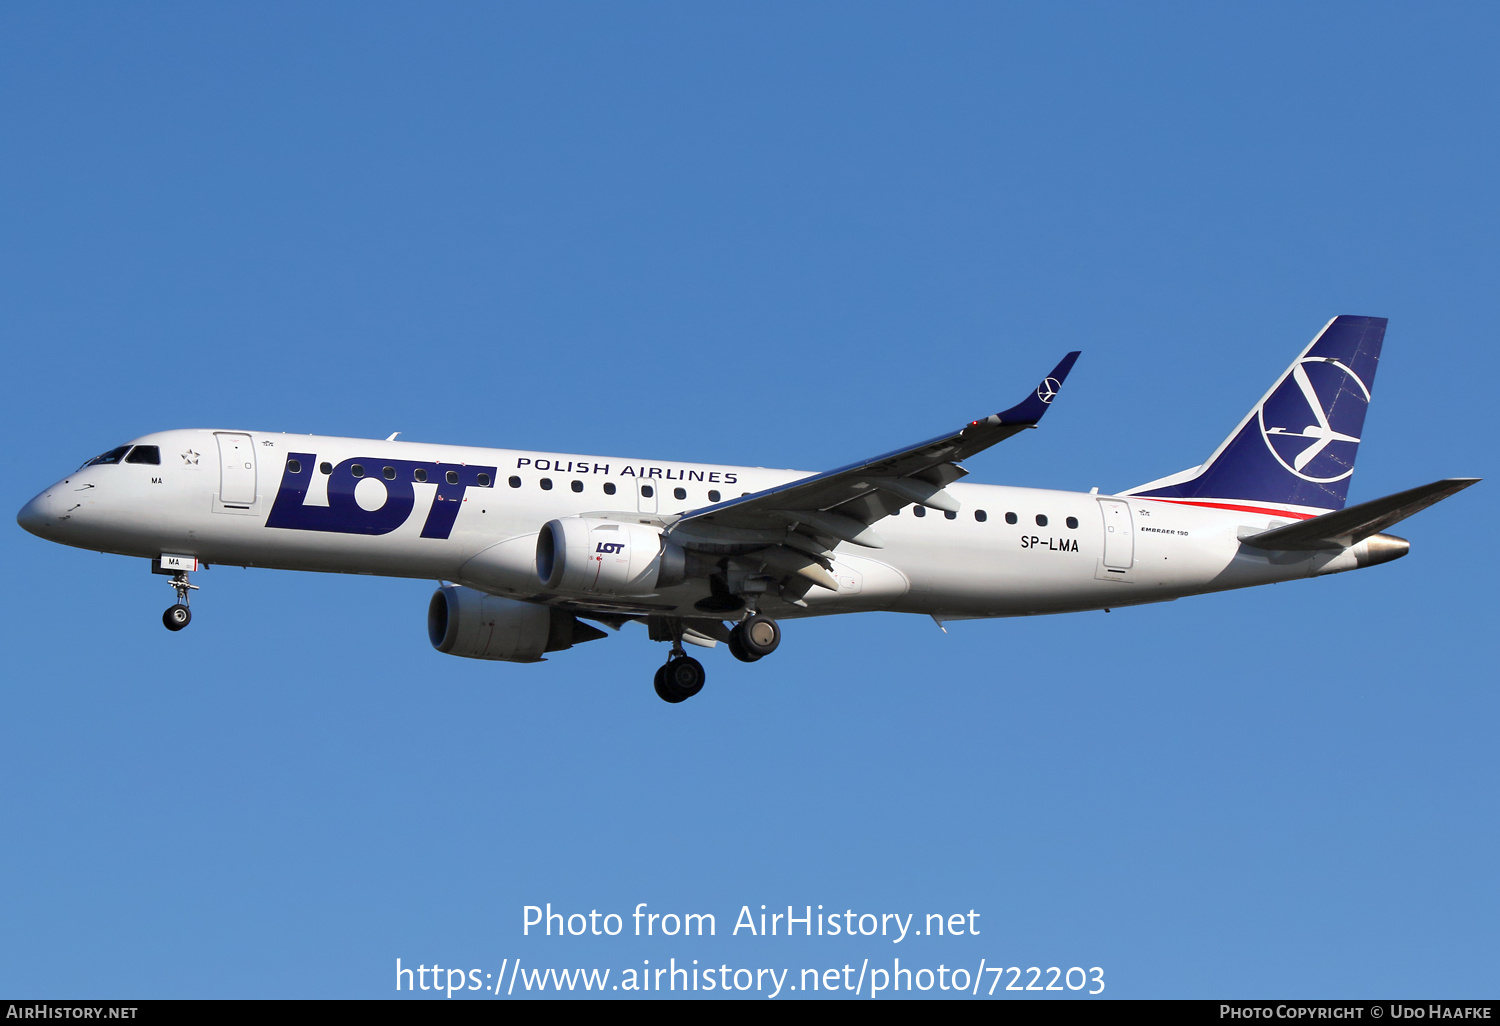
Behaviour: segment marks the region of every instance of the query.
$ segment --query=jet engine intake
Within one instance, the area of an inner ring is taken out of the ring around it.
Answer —
[[[664,539],[660,530],[652,525],[570,516],[548,522],[538,536],[536,555],[537,577],[543,587],[552,592],[581,595],[646,596],[686,580],[686,554],[681,547]]]
[[[544,653],[568,649],[573,645],[605,637],[605,632],[582,622],[572,615],[553,607],[503,598],[462,586],[444,585],[433,594],[428,610],[428,629],[431,642],[438,651],[462,657],[517,662],[540,662]]]

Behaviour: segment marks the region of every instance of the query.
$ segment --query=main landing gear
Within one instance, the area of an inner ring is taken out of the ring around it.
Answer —
[[[165,627],[169,630],[175,632],[185,628],[191,621],[191,613],[188,604],[190,590],[198,590],[198,586],[189,583],[186,571],[175,571],[169,583],[177,594],[177,602],[164,612],[162,618]]]
[[[697,694],[704,686],[706,675],[702,664],[685,654],[682,642],[684,628],[680,621],[668,621],[666,625],[653,628],[653,640],[672,640],[670,660],[655,672],[654,685],[657,695],[668,703],[677,704]],[[780,627],[773,618],[757,613],[753,613],[728,632],[728,647],[735,657],[744,662],[754,662],[775,651],[781,640]],[[663,636],[669,629],[670,635]]]
[[[770,617],[757,613],[740,622],[731,630],[728,644],[731,654],[741,661],[749,663],[757,661],[775,651],[781,641],[781,631],[776,621]]]
[[[680,703],[701,691],[706,680],[706,674],[700,662],[685,654],[679,648],[675,648],[667,663],[656,671],[654,682],[656,692],[661,699],[672,704]]]

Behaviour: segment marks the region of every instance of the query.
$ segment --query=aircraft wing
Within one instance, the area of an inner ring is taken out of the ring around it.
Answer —
[[[687,549],[706,553],[741,554],[760,548],[764,571],[770,575],[799,574],[816,584],[837,589],[828,573],[828,553],[842,541],[877,549],[885,544],[872,525],[913,502],[956,513],[960,504],[943,488],[967,474],[957,463],[1028,428],[1037,427],[1080,353],[1071,351],[1019,404],[936,438],[779,486],[686,513],[666,530],[667,538]]]

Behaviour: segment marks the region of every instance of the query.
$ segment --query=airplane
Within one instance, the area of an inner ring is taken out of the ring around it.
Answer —
[[[1111,495],[964,483],[963,461],[1040,423],[1080,355],[1070,351],[1021,403],[931,439],[821,473],[545,452],[220,429],[176,430],[147,435],[97,456],[29,501],[16,517],[22,528],[48,541],[150,560],[177,593],[162,622],[174,632],[190,623],[190,574],[214,564],[436,579],[426,618],[431,645],[453,656],[526,663],[642,621],[651,639],[672,646],[653,683],[664,702],[679,703],[703,689],[706,671],[683,647],[724,645],[740,661],[756,662],[778,649],[784,619],[875,610],[915,613],[945,621],[1099,610],[1348,571],[1401,558],[1410,544],[1385,529],[1479,480],[1453,477],[1346,508],[1346,497],[1387,324],[1385,318],[1340,316],[1329,321],[1218,448],[1199,466]]]

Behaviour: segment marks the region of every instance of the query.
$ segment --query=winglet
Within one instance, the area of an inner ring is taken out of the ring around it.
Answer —
[[[1030,396],[1018,404],[986,419],[990,424],[1018,424],[1035,425],[1046,412],[1081,352],[1073,351],[1065,356],[1047,377],[1042,380]]]

